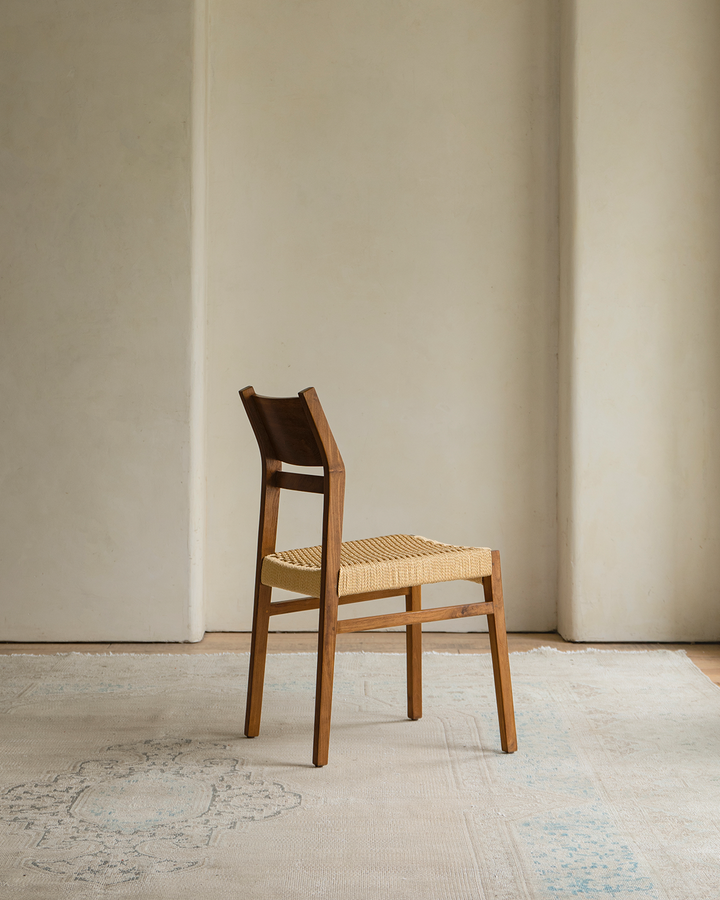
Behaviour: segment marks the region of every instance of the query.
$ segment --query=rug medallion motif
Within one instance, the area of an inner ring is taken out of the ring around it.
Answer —
[[[29,782],[12,787],[0,796],[0,825],[21,827],[37,835],[35,847],[43,853],[26,859],[23,865],[72,880],[110,884],[136,880],[145,875],[173,873],[203,865],[201,850],[211,845],[225,832],[237,830],[244,823],[280,815],[301,805],[301,796],[279,784],[254,778],[238,759],[229,754],[227,745],[193,740],[147,740],[139,743],[109,747],[97,758],[80,761],[69,774],[59,774],[49,782]]]

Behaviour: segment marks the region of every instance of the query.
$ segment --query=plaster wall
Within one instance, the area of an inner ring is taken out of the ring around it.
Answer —
[[[6,0],[0,34],[0,194],[4,200],[0,230],[0,402],[1,406],[0,455],[3,513],[0,519],[0,567],[3,573],[0,618],[2,640],[185,640],[202,636],[202,623],[190,595],[189,449],[191,314],[191,165],[190,140],[193,10],[191,0]]]
[[[407,530],[458,543],[485,543],[502,550],[510,629],[553,629],[558,570],[560,631],[575,640],[720,640],[720,302],[720,56],[720,7],[712,0],[448,0],[404,4],[321,0],[291,5],[271,0],[33,0],[7,0],[0,42],[0,248],[0,466],[4,511],[0,524],[0,626],[3,640],[195,640],[208,630],[249,628],[258,500],[259,458],[236,392],[247,383],[270,395],[316,385],[348,465],[345,538]],[[288,496],[279,546],[317,542],[319,536],[318,497]],[[476,598],[476,587],[456,584],[427,590],[430,603]],[[313,627],[310,614],[276,621],[279,628]],[[302,525],[307,509],[317,514],[315,529]]]
[[[426,0],[408,5],[377,0],[320,0],[295,5],[269,0],[209,0],[207,431],[207,503],[206,605],[208,629],[248,629],[250,625],[259,491],[259,456],[236,391],[247,384],[268,395],[290,395],[311,384],[317,388],[348,468],[344,538],[408,531],[451,542],[490,545],[502,551],[510,628],[544,631],[555,627],[556,603],[557,98],[557,4],[535,0]],[[320,529],[318,497],[291,495],[282,500],[279,547],[316,543]],[[478,598],[476,585],[428,587],[426,595],[433,604]],[[279,629],[312,627],[313,613],[275,621]],[[316,528],[302,528],[302,507],[315,516]],[[464,620],[457,628],[484,627],[484,620]]]
[[[565,6],[563,49],[563,143],[561,388],[560,569],[560,632],[575,640],[718,640],[720,636],[720,272],[720,5],[714,0],[579,0]]]

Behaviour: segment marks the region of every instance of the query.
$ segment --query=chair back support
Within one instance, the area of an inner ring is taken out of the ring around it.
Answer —
[[[307,405],[300,397],[288,398],[268,398],[253,394],[245,406],[264,455],[284,463],[296,466],[323,466],[322,454],[308,418]]]
[[[259,446],[263,468],[258,554],[258,574],[261,570],[263,557],[275,551],[280,488],[324,494],[323,525],[323,574],[337,585],[340,562],[340,549],[344,500],[345,469],[341,456],[314,388],[307,388],[296,397],[274,398],[258,396],[250,386],[239,392]],[[282,471],[283,462],[293,466],[324,467],[322,476]]]
[[[344,473],[344,467],[340,453],[328,424],[314,388],[308,388],[291,398],[273,398],[257,395],[251,387],[247,387],[239,392],[256,437],[264,461],[275,461],[301,467],[323,467],[327,472]]]

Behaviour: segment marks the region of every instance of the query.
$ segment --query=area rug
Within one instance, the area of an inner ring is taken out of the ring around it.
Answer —
[[[247,658],[244,654],[0,656],[0,898],[140,898],[144,900],[326,898],[330,900],[509,900],[607,896],[620,900],[718,900],[720,885],[720,691],[681,654],[669,652],[561,652],[546,650],[511,655],[519,738],[519,752],[506,756],[500,750],[489,656],[425,654],[425,715],[417,723],[405,719],[404,656],[391,654],[338,654],[329,766],[311,767],[314,657],[306,653],[269,657],[261,736],[251,741],[242,737]]]

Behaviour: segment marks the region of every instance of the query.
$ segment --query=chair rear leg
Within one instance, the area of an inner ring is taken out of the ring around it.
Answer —
[[[264,677],[268,638],[269,622],[269,608],[271,600],[272,588],[259,583],[256,588],[256,596],[253,620],[247,700],[246,705],[245,734],[249,739],[259,734],[263,695]]]
[[[408,719],[415,720],[422,718],[422,624],[406,625],[407,686],[408,710]],[[409,587],[406,597],[406,611],[421,610],[421,586]]]
[[[493,603],[495,613],[487,615],[493,668],[502,750],[510,754],[517,750],[517,742],[510,671],[507,638],[506,631],[499,551],[492,550],[492,575],[482,579],[486,601]]]
[[[320,617],[318,635],[318,651],[313,756],[313,764],[317,767],[325,766],[328,762],[330,729],[337,629],[338,597],[336,593],[321,599]]]

